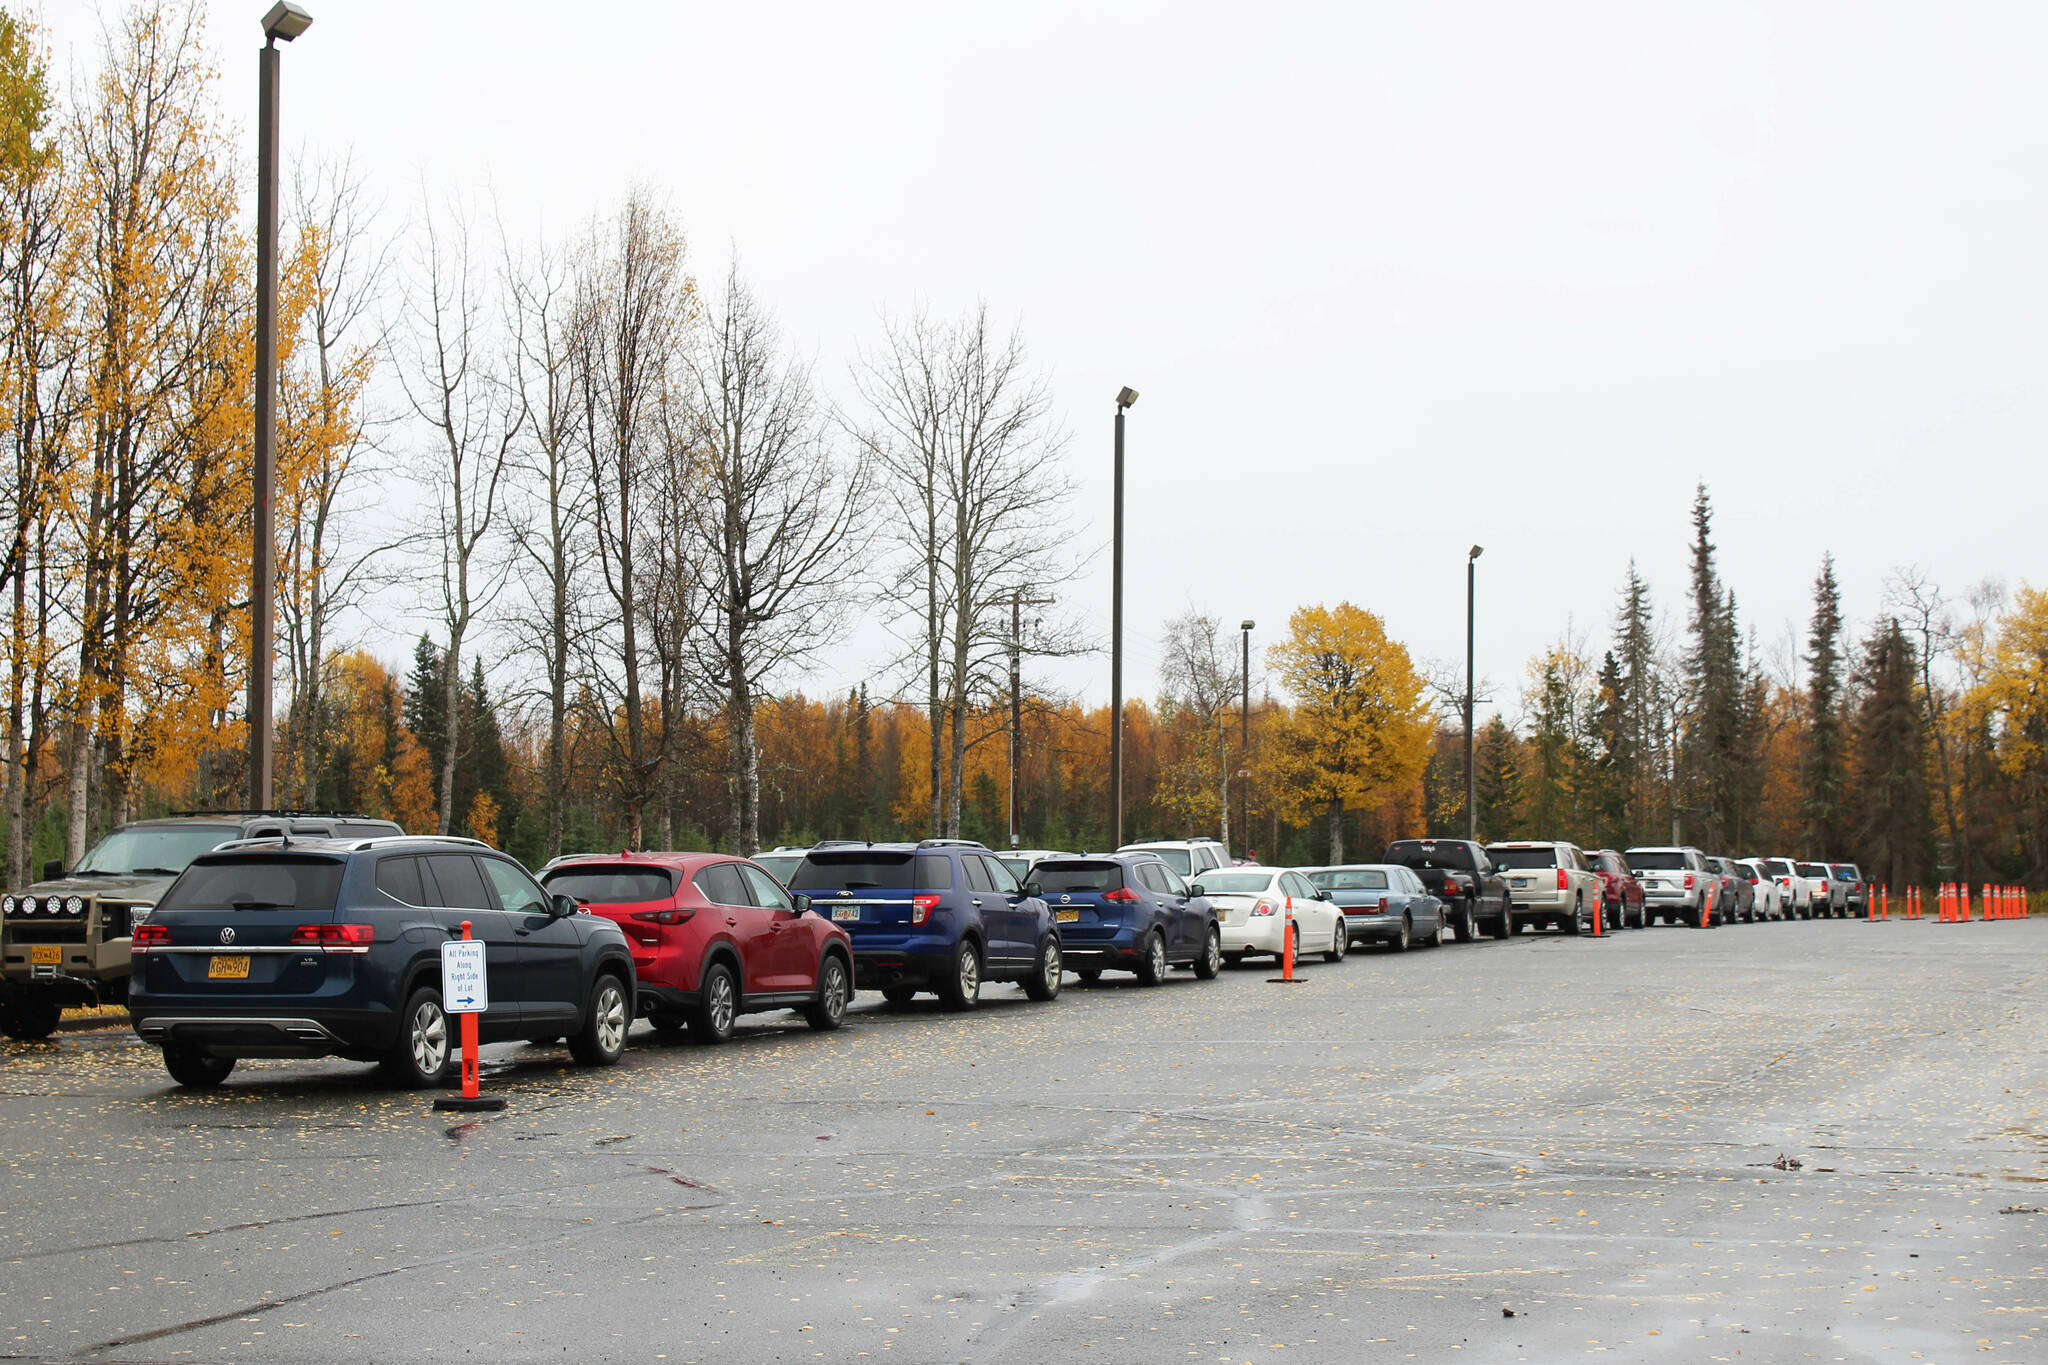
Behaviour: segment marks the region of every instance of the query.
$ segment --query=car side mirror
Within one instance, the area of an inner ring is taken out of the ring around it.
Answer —
[[[550,897],[549,912],[551,918],[562,918],[572,916],[578,913],[580,909],[579,903],[569,895],[558,893]]]
[[[792,893],[791,899],[795,912],[799,914],[810,912],[813,908],[811,896],[803,893]]]
[[[1043,898],[1043,888],[1041,882],[1034,880],[1030,880],[1023,883],[1022,888],[1022,894],[1028,898]]]
[[[61,879],[64,874],[64,866],[61,858],[54,858],[46,861],[43,866],[42,877],[44,881],[52,881]]]

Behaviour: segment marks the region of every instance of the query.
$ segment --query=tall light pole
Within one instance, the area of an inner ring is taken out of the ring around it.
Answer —
[[[1464,700],[1464,715],[1466,838],[1476,841],[1476,779],[1474,763],[1474,612],[1476,593],[1476,561],[1483,552],[1483,547],[1474,544],[1468,553],[1467,672],[1467,684]]]
[[[275,43],[292,41],[311,27],[311,14],[291,0],[278,0],[261,21],[266,41],[259,54],[257,308],[252,575],[252,623],[248,699],[249,723],[249,806],[265,811],[272,805],[275,552],[274,473],[277,377],[278,199],[280,52]]]
[[[1124,506],[1124,445],[1125,411],[1138,400],[1138,392],[1127,386],[1121,388],[1116,398],[1114,451],[1112,648],[1110,764],[1110,845],[1113,850],[1123,845],[1122,744],[1121,732],[1123,617]]]
[[[1256,624],[1251,618],[1241,621],[1242,658],[1241,677],[1241,746],[1239,836],[1249,854],[1248,796],[1250,775],[1249,762],[1249,636]]]

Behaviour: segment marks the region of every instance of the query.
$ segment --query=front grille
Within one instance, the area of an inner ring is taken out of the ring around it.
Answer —
[[[7,922],[6,935],[9,942],[15,944],[85,944],[87,940],[87,924],[82,920],[35,921],[14,919]]]

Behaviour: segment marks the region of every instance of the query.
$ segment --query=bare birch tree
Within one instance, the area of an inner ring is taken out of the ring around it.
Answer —
[[[853,537],[867,504],[871,482],[867,460],[835,461],[810,369],[783,356],[779,328],[739,276],[736,263],[729,267],[721,296],[709,311],[703,342],[692,365],[702,496],[696,502],[691,528],[703,628],[695,637],[706,682],[721,693],[727,733],[728,822],[733,849],[748,857],[759,849],[760,768],[755,729],[755,704],[768,678],[841,635],[842,608],[865,565]]]
[[[455,772],[461,747],[461,666],[464,643],[505,582],[510,561],[495,552],[494,536],[501,532],[515,446],[528,416],[520,386],[511,380],[510,359],[501,351],[491,302],[492,271],[476,259],[471,215],[455,204],[438,211],[429,203],[423,207],[407,301],[409,353],[399,375],[410,406],[432,441],[420,454],[419,472],[430,504],[421,532],[439,572],[430,591],[448,641],[441,671],[445,740],[438,777],[437,832],[448,833],[458,814],[452,810]]]
[[[1184,786],[1207,785],[1216,802],[1218,837],[1227,846],[1230,840],[1231,726],[1237,720],[1242,680],[1241,660],[1233,655],[1223,633],[1221,619],[1192,608],[1167,623],[1161,641],[1160,685],[1162,715],[1178,712],[1190,716],[1201,739],[1194,771],[1167,776],[1184,778]],[[1200,810],[1207,801],[1183,803],[1189,810]]]

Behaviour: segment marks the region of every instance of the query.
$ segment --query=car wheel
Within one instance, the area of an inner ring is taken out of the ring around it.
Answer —
[[[1412,927],[1410,919],[1404,916],[1397,935],[1388,941],[1388,950],[1393,953],[1407,952],[1411,943]]]
[[[842,1027],[851,992],[848,971],[843,961],[836,953],[826,956],[820,967],[816,1000],[804,1008],[803,1013],[811,1028],[818,1031],[833,1031]]]
[[[205,1052],[174,1045],[166,1045],[163,1050],[163,1060],[166,1070],[179,1086],[196,1089],[207,1089],[219,1086],[233,1070],[235,1063],[233,1059],[219,1058]]]
[[[632,1018],[628,988],[610,971],[598,977],[586,1021],[581,1029],[569,1038],[571,1056],[583,1066],[604,1067],[616,1064],[623,1055]]]
[[[399,1034],[381,1066],[393,1082],[401,1087],[415,1089],[438,1085],[445,1079],[453,1059],[452,1022],[444,1009],[439,991],[431,987],[421,987],[413,992],[401,1013]]]
[[[658,1037],[666,1041],[673,1041],[682,1037],[687,1029],[687,1021],[680,1016],[664,1013],[648,1016],[648,1020]]]
[[[1495,939],[1500,940],[1508,939],[1514,932],[1514,926],[1511,912],[1504,909],[1500,917],[1491,927],[1491,931]]]
[[[981,986],[982,958],[978,945],[972,939],[963,939],[956,950],[953,970],[938,985],[938,995],[943,1009],[956,1012],[970,1010],[976,1007]]]
[[[1446,929],[1441,910],[1439,909],[1433,930],[1425,941],[1425,945],[1432,948],[1441,946],[1444,940]]]
[[[918,987],[898,984],[884,987],[881,992],[885,1000],[890,1003],[900,1005],[908,1002],[916,995]]]
[[[1454,936],[1458,942],[1465,943],[1474,941],[1478,936],[1478,927],[1471,901],[1467,899],[1454,926]]]
[[[1219,929],[1212,925],[1207,930],[1204,950],[1192,966],[1197,979],[1214,980],[1220,973],[1223,957]]]
[[[706,967],[701,979],[698,999],[690,1018],[691,1032],[698,1043],[721,1044],[731,1037],[735,1027],[739,1003],[737,982],[731,968],[721,961]]]
[[[1341,962],[1347,953],[1349,935],[1347,926],[1341,914],[1333,930],[1331,945],[1323,954],[1326,963]]]
[[[0,1031],[20,1041],[39,1042],[47,1039],[54,1033],[61,1018],[62,1008],[40,991],[24,991],[17,994],[11,1003],[0,1009]]]
[[[1168,972],[1168,960],[1163,936],[1156,932],[1148,935],[1143,954],[1135,969],[1136,978],[1142,986],[1156,986],[1164,981]]]
[[[1559,926],[1565,934],[1573,936],[1579,935],[1583,929],[1584,904],[1582,899],[1575,902],[1572,913],[1559,921]]]
[[[1060,943],[1056,935],[1048,934],[1041,949],[1039,958],[1032,974],[1024,980],[1023,985],[1027,996],[1034,1001],[1049,1002],[1057,998],[1060,992],[1063,979],[1063,963]]]

